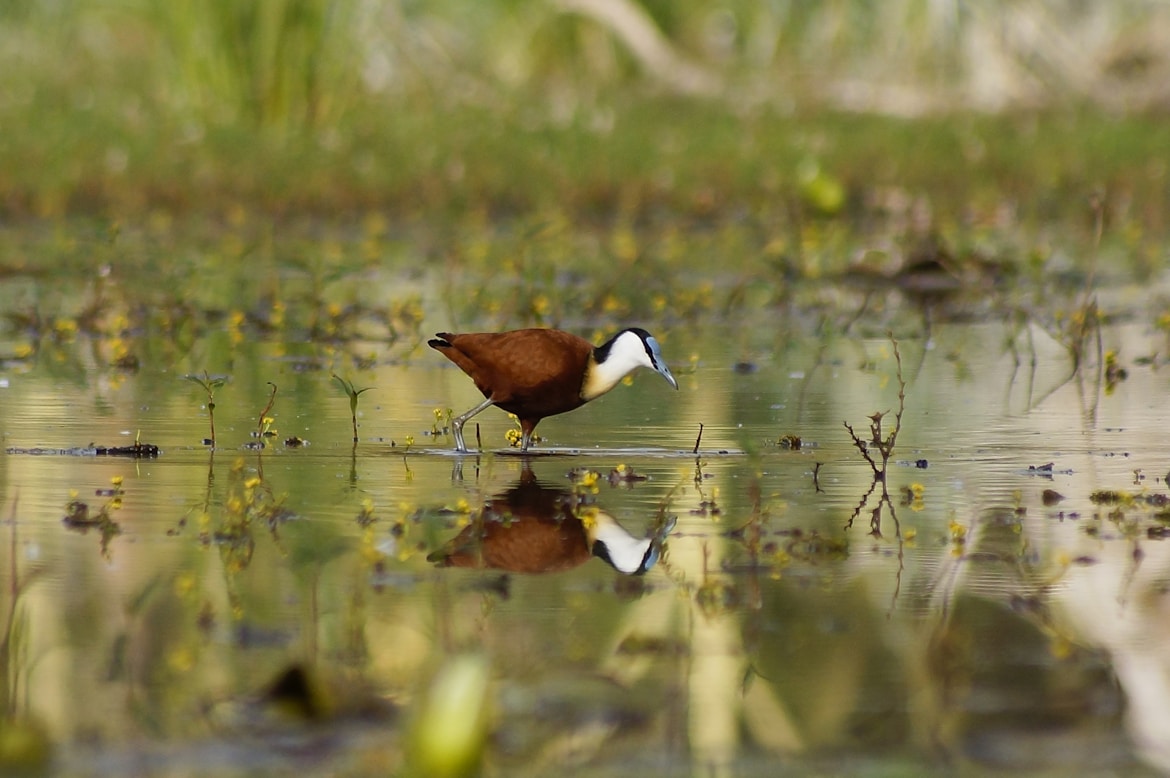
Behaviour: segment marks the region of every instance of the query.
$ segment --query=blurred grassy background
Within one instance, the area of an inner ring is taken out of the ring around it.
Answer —
[[[699,218],[769,207],[802,190],[801,170],[827,170],[849,197],[872,200],[883,185],[925,192],[943,213],[1020,198],[1040,211],[1099,187],[1140,199],[1147,229],[1165,227],[1167,130],[1160,118],[1170,100],[1170,5],[1140,0],[1104,4],[1054,0],[972,3],[920,0],[803,2],[774,0],[438,0],[427,2],[292,0],[7,0],[0,7],[0,211],[9,217],[124,216],[257,209],[266,213],[332,216],[391,207],[401,217],[525,213],[554,204],[575,216],[653,213],[656,207]],[[840,210],[839,198],[804,181],[806,199]]]

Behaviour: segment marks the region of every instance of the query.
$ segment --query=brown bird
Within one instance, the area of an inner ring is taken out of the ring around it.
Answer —
[[[451,422],[457,451],[466,452],[462,429],[467,420],[493,404],[517,416],[522,430],[522,451],[528,451],[536,426],[543,418],[573,410],[609,391],[628,374],[642,366],[656,371],[677,389],[678,385],[664,361],[656,339],[641,328],[627,328],[599,347],[575,335],[554,329],[524,329],[499,333],[439,334],[427,342],[471,377],[486,399]]]

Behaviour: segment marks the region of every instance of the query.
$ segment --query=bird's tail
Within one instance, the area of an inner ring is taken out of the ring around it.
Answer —
[[[451,347],[450,339],[453,337],[450,333],[436,333],[436,338],[428,340],[428,345],[433,348],[440,350]]]

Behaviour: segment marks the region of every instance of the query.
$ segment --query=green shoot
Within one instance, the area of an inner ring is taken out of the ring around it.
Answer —
[[[358,390],[353,383],[341,377],[336,374],[332,374],[332,378],[338,382],[348,396],[351,412],[351,419],[353,434],[352,440],[356,444],[359,440],[358,435],[356,418],[356,414],[358,403],[358,398],[363,392],[368,391],[374,387],[366,387]]]
[[[201,386],[207,395],[207,406],[210,423],[210,437],[205,441],[214,449],[216,445],[216,437],[214,421],[214,413],[215,405],[214,398],[215,390],[223,386],[228,378],[224,376],[210,376],[205,369],[202,376],[190,374],[184,376],[184,378]]]

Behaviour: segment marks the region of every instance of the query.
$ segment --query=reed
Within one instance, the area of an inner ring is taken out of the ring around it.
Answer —
[[[241,3],[230,0],[178,0],[165,3],[149,3],[145,8],[146,18],[157,33],[169,77],[167,96],[181,112],[207,120],[230,123],[241,120],[272,127],[316,126],[336,117],[344,102],[355,94],[353,3],[338,3],[325,0],[263,0]]]

